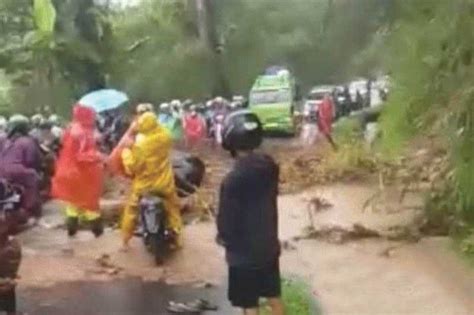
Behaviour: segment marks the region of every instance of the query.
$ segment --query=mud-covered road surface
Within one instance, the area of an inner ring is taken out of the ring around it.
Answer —
[[[365,201],[372,196],[377,186],[370,183],[354,183],[318,187],[292,195],[281,196],[279,201],[280,213],[280,236],[284,245],[281,263],[284,275],[288,277],[295,275],[304,279],[310,284],[324,314],[346,315],[353,314],[463,315],[474,314],[474,274],[456,255],[450,248],[450,241],[445,238],[422,238],[419,242],[394,241],[385,234],[397,227],[408,225],[419,217],[419,213],[396,205],[398,200],[387,195],[375,206],[362,210]],[[214,314],[234,314],[225,298],[226,267],[223,252],[215,243],[215,222],[196,222],[185,227],[184,248],[169,259],[163,267],[157,267],[138,239],[134,239],[130,252],[120,252],[120,239],[118,231],[109,228],[101,238],[95,239],[88,231],[83,231],[73,240],[68,239],[65,231],[53,223],[61,222],[61,214],[57,206],[51,206],[47,212],[44,224],[21,235],[24,251],[19,289],[20,308],[34,314],[166,314],[165,307],[168,300],[187,300],[199,297],[207,298],[219,305],[220,310]],[[377,237],[329,241],[324,238],[304,238],[307,228],[336,227],[341,230],[351,229],[356,223],[378,233]],[[311,223],[308,211],[308,201],[316,198],[329,205],[313,213]],[[408,198],[406,202],[417,204],[416,198]],[[269,145],[279,145],[286,142],[276,141]]]

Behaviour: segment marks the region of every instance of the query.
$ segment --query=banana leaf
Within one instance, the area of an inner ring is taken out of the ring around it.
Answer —
[[[54,6],[51,0],[34,0],[34,18],[36,26],[38,30],[43,33],[48,33],[50,34],[54,32],[54,28],[56,20],[56,11]]]

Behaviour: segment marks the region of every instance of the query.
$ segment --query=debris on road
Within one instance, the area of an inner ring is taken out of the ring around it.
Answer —
[[[359,224],[354,224],[352,227],[348,228],[337,226],[322,226],[317,228],[317,229],[310,227],[306,230],[304,235],[293,238],[297,241],[308,239],[319,239],[327,242],[333,244],[344,244],[350,241],[360,240],[367,238],[377,238],[382,237],[380,233],[374,230],[365,227]]]

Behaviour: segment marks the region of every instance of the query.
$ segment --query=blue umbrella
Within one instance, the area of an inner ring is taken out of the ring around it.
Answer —
[[[79,101],[80,104],[94,109],[97,113],[103,112],[109,110],[116,109],[129,100],[128,96],[124,93],[116,90],[110,89],[104,89],[102,90],[94,91],[82,97]]]

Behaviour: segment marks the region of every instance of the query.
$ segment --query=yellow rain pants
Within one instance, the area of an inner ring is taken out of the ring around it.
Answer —
[[[101,216],[100,212],[84,209],[82,209],[71,204],[68,204],[65,209],[66,217],[69,218],[77,218],[80,220],[78,221],[87,222],[91,222],[101,218]]]

